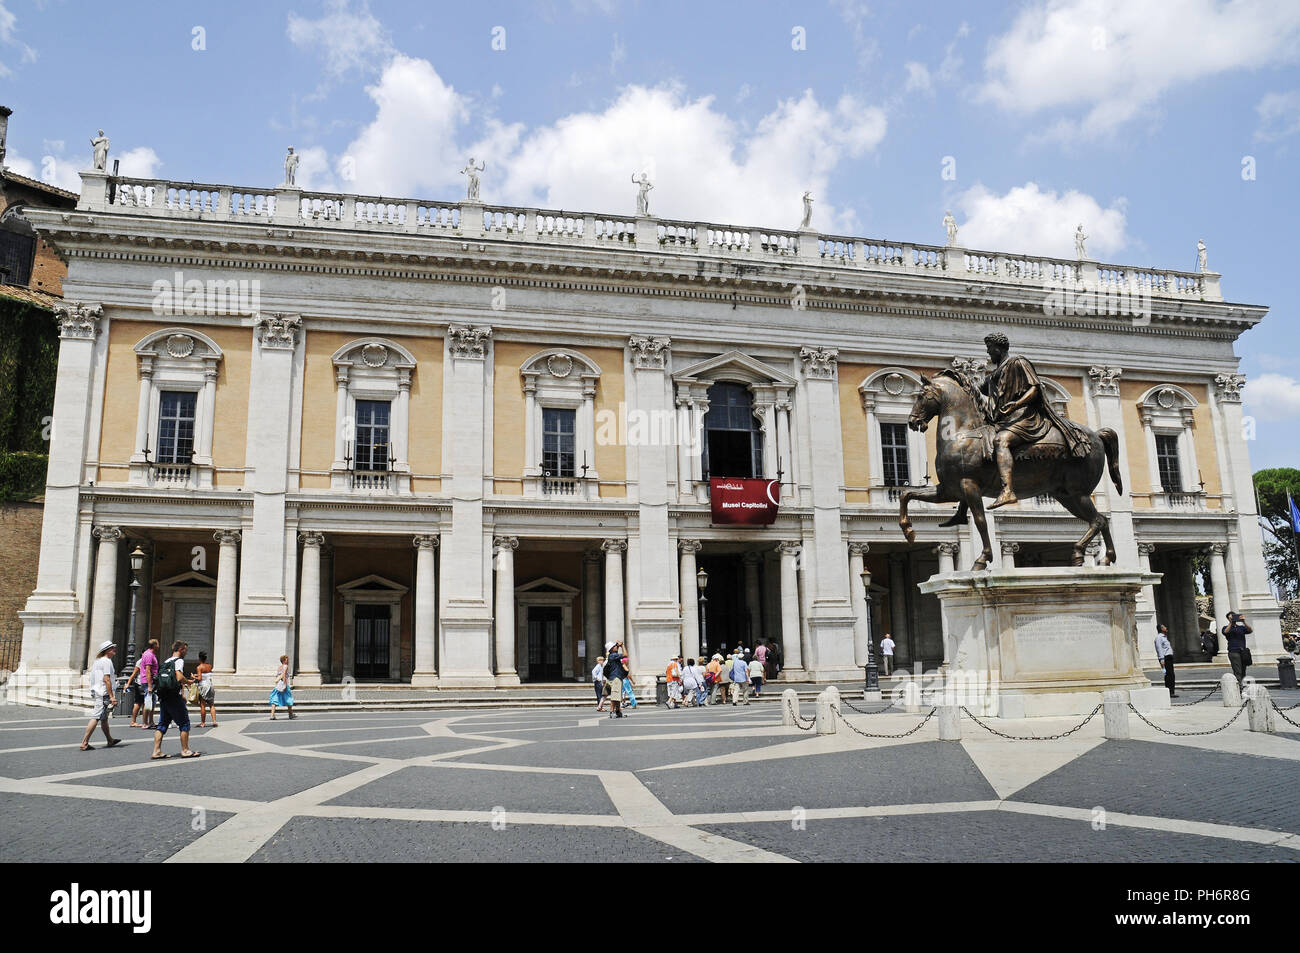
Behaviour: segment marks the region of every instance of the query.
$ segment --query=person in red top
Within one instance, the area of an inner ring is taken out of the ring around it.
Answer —
[[[682,660],[679,656],[669,661],[666,671],[669,698],[668,705],[669,709],[681,706],[683,701],[682,688],[683,684],[681,670]]]

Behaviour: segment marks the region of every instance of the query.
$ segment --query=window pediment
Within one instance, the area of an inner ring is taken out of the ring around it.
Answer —
[[[685,367],[672,376],[677,383],[712,382],[725,380],[754,385],[766,385],[784,389],[793,389],[797,383],[793,377],[738,350],[734,349],[717,356]]]

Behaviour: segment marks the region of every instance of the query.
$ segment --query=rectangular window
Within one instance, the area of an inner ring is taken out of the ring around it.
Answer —
[[[543,408],[543,453],[542,466],[549,477],[572,478],[576,476],[575,437],[576,411],[571,409]]]
[[[1182,484],[1179,455],[1179,440],[1177,435],[1169,434],[1156,434],[1155,438],[1160,479],[1163,490],[1169,493],[1181,492],[1183,488]]]
[[[390,401],[357,400],[355,408],[356,416],[356,444],[354,469],[362,471],[385,471],[389,469],[390,415]]]
[[[157,451],[157,463],[171,465],[190,465],[194,447],[196,393],[184,391],[162,391],[160,397]]]
[[[0,283],[17,286],[27,286],[30,281],[33,268],[35,249],[35,238],[8,230],[0,230]]]
[[[906,424],[880,422],[881,442],[884,482],[886,486],[895,487],[910,485],[910,470],[907,428]]]

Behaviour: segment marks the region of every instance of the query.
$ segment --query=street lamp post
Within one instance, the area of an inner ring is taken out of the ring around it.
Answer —
[[[140,586],[138,575],[143,567],[145,555],[138,543],[129,556],[132,574],[130,589],[131,596],[128,629],[128,645],[124,668],[126,678],[123,682],[119,693],[117,714],[128,714],[131,704],[127,691],[129,678],[134,667],[137,597]]]
[[[700,628],[701,644],[707,652],[708,643],[707,630],[707,598],[705,594],[708,582],[708,573],[701,567],[696,574],[696,578],[699,595]]]
[[[866,612],[865,619],[868,654],[867,662],[865,666],[865,692],[878,692],[880,687],[871,622],[871,609],[872,599],[870,587],[871,581],[871,574],[869,569],[864,568],[860,574],[864,587],[865,592]]]

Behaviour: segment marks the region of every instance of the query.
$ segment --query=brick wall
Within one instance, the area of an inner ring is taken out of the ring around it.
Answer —
[[[23,607],[36,584],[43,510],[42,504],[36,501],[0,505],[0,657],[0,668],[15,668],[17,663],[17,648],[11,648],[16,640],[21,640],[22,626],[17,614]]]

